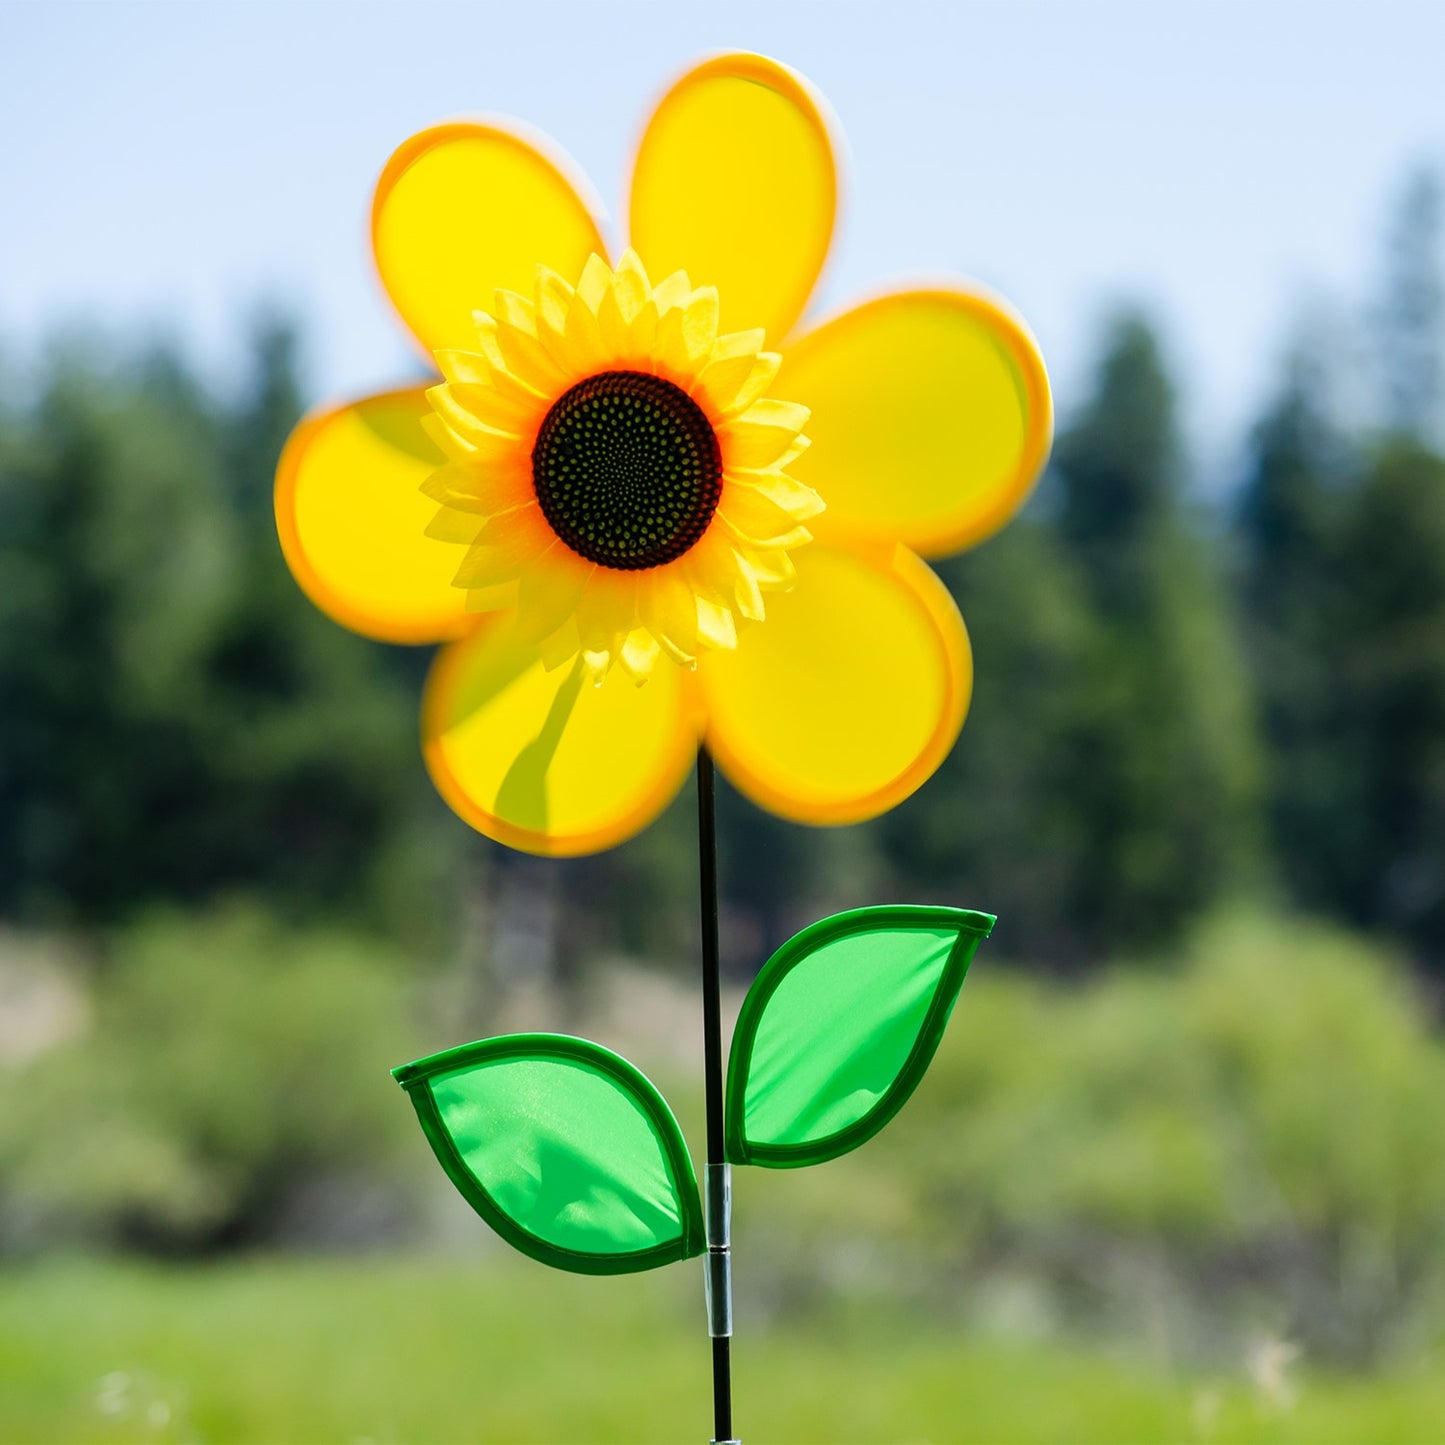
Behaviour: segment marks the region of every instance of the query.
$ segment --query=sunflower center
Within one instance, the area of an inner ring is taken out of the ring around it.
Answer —
[[[564,393],[549,410],[540,428],[532,454],[533,483],[542,512],[561,540],[581,556],[606,567],[635,570],[659,566],[683,555],[702,537],[713,517],[722,489],[721,456],[716,436],[702,409],[679,386],[647,373],[612,370],[589,377]]]

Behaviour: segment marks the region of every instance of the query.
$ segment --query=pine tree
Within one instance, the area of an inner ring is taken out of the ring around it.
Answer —
[[[231,536],[222,502],[214,432],[198,389],[179,383],[180,362],[158,350],[122,374],[70,353],[56,356],[34,412],[16,417],[0,488],[0,653],[0,907],[11,915],[112,917],[167,876],[162,890],[185,896],[169,845],[169,823],[198,793],[205,764],[194,734],[180,721],[195,703],[204,650],[229,593]]]
[[[219,805],[209,819],[198,816],[196,847],[216,875],[249,879],[295,910],[341,905],[401,926],[422,926],[429,911],[417,905],[422,875],[448,875],[468,837],[451,823],[425,779],[416,748],[418,690],[430,655],[424,649],[393,649],[352,635],[321,615],[300,591],[280,555],[271,503],[277,460],[301,410],[296,331],[283,317],[263,311],[252,328],[250,370],[237,404],[222,417],[226,485],[235,527],[238,582],[230,608],[214,629],[205,668],[206,706],[193,723],[208,735]]]
[[[1445,201],[1438,172],[1424,166],[1409,177],[1392,218],[1386,245],[1383,293],[1376,318],[1379,359],[1387,430],[1430,446],[1442,444],[1442,383],[1445,379],[1442,349],[1445,337],[1445,288],[1440,271]]]
[[[1343,514],[1339,550],[1339,696],[1346,750],[1338,781],[1350,822],[1340,889],[1343,906],[1355,922],[1387,930],[1408,942],[1436,968],[1445,968],[1445,458],[1441,458],[1441,348],[1445,338],[1445,284],[1442,280],[1441,190],[1438,174],[1422,170],[1410,179],[1392,222],[1387,242],[1378,354],[1388,430],[1374,445]]]
[[[416,747],[417,690],[384,648],[349,635],[316,612],[292,582],[279,555],[269,501],[276,454],[297,410],[288,348],[260,338],[249,400],[233,412],[217,405],[174,351],[161,346],[110,367],[60,354],[42,378],[38,405],[12,407],[0,423],[0,857],[0,916],[106,922],[159,900],[184,903],[251,889],[297,915],[339,910],[393,926],[425,925],[431,913],[417,875],[448,870],[464,837],[426,782]]]
[[[1008,956],[1062,967],[1077,962],[1088,949],[1072,913],[1089,845],[1072,799],[1069,759],[1075,711],[1089,686],[1085,666],[1093,619],[1059,547],[1047,510],[1036,503],[1000,535],[974,551],[941,564],[939,570],[958,600],[968,628],[978,676],[964,733],[934,779],[872,829],[893,873],[896,896],[985,909],[1000,916],[995,938]]]
[[[1071,907],[1093,951],[1151,946],[1172,936],[1195,912],[1244,879],[1253,864],[1256,760],[1245,678],[1205,523],[1187,510],[1172,388],[1153,329],[1141,314],[1118,316],[1109,331],[1093,397],[1060,440],[1056,456],[1060,536],[1094,620],[1083,664],[1085,679],[1066,746],[1068,795],[1084,850]]]
[[[1320,337],[1302,333],[1288,354],[1280,390],[1253,430],[1248,469],[1236,513],[1240,558],[1239,588],[1244,637],[1259,707],[1266,758],[1264,793],[1271,849],[1289,898],[1305,908],[1337,913],[1344,906],[1358,862],[1355,832],[1357,809],[1343,719],[1341,623],[1350,603],[1340,578],[1341,525],[1352,466],[1348,446],[1332,418],[1329,402],[1329,359]]]
[[[1341,578],[1350,600],[1342,633],[1342,684],[1349,745],[1347,786],[1354,810],[1353,861],[1346,899],[1357,922],[1384,928],[1409,942],[1434,969],[1445,970],[1445,459],[1403,439],[1385,445],[1371,464],[1347,521],[1341,552]]]
[[[283,313],[265,307],[254,315],[250,331],[249,368],[238,403],[226,418],[225,438],[228,488],[235,511],[249,524],[258,523],[252,535],[257,544],[269,551],[273,480],[279,453],[302,411],[301,388],[298,372],[300,345],[296,327]]]

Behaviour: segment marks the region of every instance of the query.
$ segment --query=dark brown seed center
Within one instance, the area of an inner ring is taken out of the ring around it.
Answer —
[[[711,521],[721,495],[722,469],[717,435],[699,405],[676,385],[645,372],[615,371],[597,374],[573,386],[556,401],[543,421],[531,456],[535,492],[546,519],[564,543],[589,561],[617,569],[636,570],[659,566],[683,555],[701,538]]]

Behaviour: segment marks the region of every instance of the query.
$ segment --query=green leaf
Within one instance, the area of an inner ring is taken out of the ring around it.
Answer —
[[[409,1093],[433,1151],[455,1185],[477,1212],[515,1248],[555,1267],[581,1273],[608,1274],[644,1270],[702,1253],[705,1243],[697,1184],[680,1129],[658,1090],[628,1061],[595,1043],[562,1035],[530,1034],[499,1037],[455,1048],[391,1071]]]
[[[913,1092],[936,1051],[974,952],[996,921],[992,915],[941,907],[895,905],[852,910],[815,923],[784,944],[763,967],[745,1000],[732,1043],[727,1082],[727,1156],[734,1163],[792,1167],[823,1162],[856,1148],[885,1125]]]

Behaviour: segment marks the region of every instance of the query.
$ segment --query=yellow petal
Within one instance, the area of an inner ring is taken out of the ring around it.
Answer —
[[[783,549],[754,549],[744,545],[736,548],[738,554],[761,590],[782,591],[790,590],[796,583],[796,570],[788,552]]]
[[[485,587],[468,588],[465,593],[467,609],[469,613],[482,613],[514,608],[517,598],[518,586],[516,582],[508,582]]]
[[[612,293],[624,321],[631,324],[649,298],[650,288],[648,277],[642,262],[636,252],[629,248],[624,253],[614,274]]]
[[[529,458],[522,458],[514,465],[485,466],[463,462],[449,462],[427,477],[420,486],[423,494],[448,508],[474,513],[482,517],[496,515],[535,498],[531,482]]]
[[[574,662],[579,652],[580,641],[574,616],[570,616],[555,632],[540,641],[539,650],[544,668],[550,672],[564,664]]]
[[[570,381],[569,373],[558,365],[540,339],[531,308],[511,304],[512,293],[500,290],[494,293],[492,304],[497,308],[498,317],[480,311],[473,316],[479,339],[483,344],[495,349],[497,364],[543,396],[552,396]]]
[[[759,469],[780,463],[801,430],[809,421],[808,409],[791,401],[764,399],[755,402],[742,413],[723,422],[717,429],[724,466],[730,469]]]
[[[407,140],[390,159],[379,180],[372,211],[372,245],[381,279],[397,309],[429,355],[438,348],[474,344],[473,310],[490,308],[496,287],[529,294],[539,262],[567,275],[576,275],[590,253],[606,254],[596,219],[566,174],[571,163],[545,154],[534,143],[496,123],[457,122],[428,129]]]
[[[812,531],[798,524],[796,518],[755,488],[729,486],[725,490],[717,508],[716,517],[736,540],[755,547],[800,547],[812,539]]]
[[[761,332],[748,332],[720,338],[706,366],[700,375],[694,393],[719,418],[726,418],[745,410],[761,396],[778,374],[782,360],[781,355],[744,346],[744,338],[761,337]]]
[[[521,578],[517,596],[518,624],[524,635],[536,641],[550,637],[574,614],[585,587],[596,567],[578,555],[558,539],[530,565]]]
[[[677,270],[668,275],[654,287],[653,296],[659,312],[663,313],[675,307],[684,306],[692,293],[693,287],[685,270]]]
[[[701,369],[692,390],[693,396],[717,418],[723,415],[753,371],[764,341],[764,333],[758,329],[719,336]]]
[[[555,535],[547,524],[539,506],[533,503],[497,515],[486,522],[476,541],[455,569],[452,583],[459,588],[487,588],[519,579],[555,542]]]
[[[760,326],[777,342],[802,313],[825,260],[833,229],[837,191],[835,152],[820,104],[799,76],[776,62],[757,55],[716,56],[683,76],[663,98],[647,125],[634,167],[630,200],[631,241],[655,275],[686,268],[695,283],[718,287],[729,328]]]
[[[714,523],[679,563],[692,592],[729,611],[734,606],[738,555],[734,547],[733,534],[724,526]]]
[[[567,314],[575,294],[574,289],[567,279],[545,267],[539,267],[536,275],[534,312],[525,318],[528,324],[523,330],[532,330],[534,325],[544,327],[559,336],[565,332]],[[509,308],[511,315],[509,319],[514,325],[525,315],[513,303]]]
[[[595,316],[605,295],[612,285],[613,273],[601,255],[595,252],[587,257],[575,293]]]
[[[520,401],[544,401],[550,393],[550,387],[537,388],[524,377],[513,373],[507,365],[499,347],[493,355],[442,348],[435,355],[446,382],[497,388],[505,391],[507,395]]]
[[[435,359],[446,381],[488,384],[500,368],[482,352],[443,347],[435,353]]]
[[[495,292],[496,336],[505,363],[544,395],[554,396],[574,380],[577,372],[569,353],[564,335],[567,312],[575,294],[572,287],[546,268],[538,267],[535,302],[504,289]]]
[[[449,384],[428,388],[426,395],[435,416],[424,423],[424,430],[451,456],[479,466],[491,464],[508,466],[527,448],[517,434],[486,425],[458,401]]]
[[[683,303],[659,314],[655,350],[657,363],[680,379],[689,378],[702,366],[717,340],[719,301],[716,288],[708,286],[693,291]]]
[[[492,302],[496,319],[500,325],[520,331],[525,334],[536,334],[537,322],[536,303],[525,295],[504,286],[494,289]],[[535,274],[539,281],[552,274],[548,268],[539,265]],[[566,290],[569,301],[572,293],[570,287]]]
[[[740,550],[734,546],[734,606],[739,615],[751,621],[762,621],[765,617],[766,611],[757,577],[747,564]]]
[[[749,488],[762,495],[797,521],[806,521],[824,512],[825,504],[815,491],[783,471],[773,470],[728,472],[727,485]]]
[[[736,628],[733,616],[729,607],[714,602],[705,596],[699,595],[696,600],[697,621],[699,638],[712,648],[727,650],[735,648],[737,643]]]
[[[534,645],[521,636],[509,614],[481,621],[472,636],[440,653],[427,683],[423,709],[423,752],[434,782],[450,806],[473,827],[508,846],[553,857],[593,853],[627,840],[653,820],[674,796],[690,769],[697,745],[698,718],[691,674],[672,666],[657,667],[646,687],[637,687],[621,669],[612,669],[597,686],[586,685],[579,665],[547,672]]]
[[[629,330],[626,352],[630,364],[640,369],[652,370],[655,361],[656,343],[659,320],[659,310],[655,298],[649,297],[632,320]]]
[[[598,328],[609,366],[617,367],[630,352],[630,324],[623,316],[615,292],[609,289],[601,304],[597,317]]]
[[[615,654],[625,636],[636,626],[638,574],[634,571],[595,567],[586,585],[577,607],[577,625],[584,650],[602,654]]]
[[[875,816],[894,806],[923,783],[946,756],[962,725],[972,682],[967,637],[952,599],[932,571],[904,548],[863,553],[814,545],[795,556],[799,582],[791,592],[769,598],[767,622],[748,630],[735,652],[704,653],[697,668],[709,717],[708,741],[731,780],[755,802],[789,819],[816,824],[843,824]]]
[[[548,410],[548,402],[518,383],[504,372],[498,372],[490,382],[482,384],[459,382],[449,382],[446,391],[451,401],[464,412],[490,429],[525,437],[533,434]]]
[[[368,636],[394,642],[433,642],[458,636],[472,625],[462,593],[450,585],[459,554],[456,547],[426,537],[437,507],[420,487],[446,460],[420,424],[431,411],[422,388],[384,394],[314,414],[296,427],[279,461],[274,506],[283,553],[294,575],[310,599],[333,619]]]
[[[639,619],[674,661],[683,666],[691,665],[696,657],[698,645],[696,612],[692,588],[688,581],[685,560],[649,570],[637,589]]]
[[[561,352],[554,351],[575,374],[586,374],[603,368],[611,359],[609,346],[604,338],[598,312],[611,284],[611,273],[596,255],[590,257],[568,308]]]
[[[817,531],[865,538],[894,537],[928,556],[948,555],[997,532],[1023,503],[1047,457],[1053,425],[1048,380],[1036,346],[1024,325],[998,302],[966,290],[936,289],[889,294],[847,312],[797,341],[787,359],[787,394],[812,409],[807,429],[814,446],[791,467],[798,478],[818,488],[829,508]]]
[[[469,546],[474,544],[480,531],[485,527],[488,519],[475,511],[454,509],[443,505],[435,514],[426,529],[426,536],[438,541]]]
[[[654,637],[645,630],[638,628],[629,633],[622,643],[617,655],[619,662],[628,676],[640,685],[651,678],[660,655],[660,646]]]

